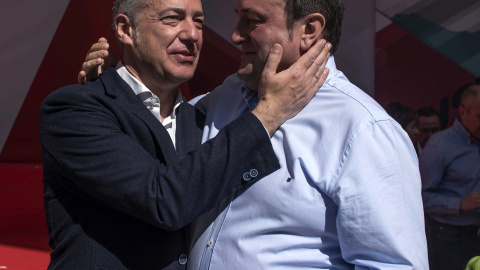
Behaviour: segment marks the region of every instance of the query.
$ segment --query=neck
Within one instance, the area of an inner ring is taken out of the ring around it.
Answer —
[[[143,84],[155,95],[159,98],[160,102],[160,113],[162,124],[164,118],[168,117],[173,111],[173,110],[177,96],[179,90],[178,85],[171,84],[171,85],[162,84],[161,80],[157,78],[152,79],[148,76],[144,76],[140,74],[136,68],[129,64],[123,63],[128,72]]]
[[[477,138],[474,134],[469,128],[469,127],[466,126],[462,120],[462,119],[460,116],[458,119],[461,124],[464,128],[469,134],[471,137],[475,139],[480,141],[480,138]]]

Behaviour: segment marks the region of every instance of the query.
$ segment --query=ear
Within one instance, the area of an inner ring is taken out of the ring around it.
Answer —
[[[467,109],[461,105],[461,106],[458,107],[458,112],[460,116],[461,119],[465,119],[465,118],[467,115]]]
[[[119,41],[125,45],[132,45],[133,47],[133,30],[134,32],[130,19],[126,15],[122,14],[118,14],[115,21],[116,27],[116,34]]]
[[[322,14],[318,13],[311,13],[304,18],[303,22],[304,22],[300,48],[302,52],[306,51],[315,44],[315,42],[322,38],[323,38],[323,31],[325,27],[326,22],[325,18]]]

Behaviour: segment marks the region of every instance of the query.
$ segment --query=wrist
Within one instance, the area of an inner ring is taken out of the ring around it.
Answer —
[[[270,114],[268,108],[264,108],[259,102],[259,104],[252,112],[262,124],[267,131],[270,137],[272,137],[275,132],[282,123],[281,118],[279,115]]]

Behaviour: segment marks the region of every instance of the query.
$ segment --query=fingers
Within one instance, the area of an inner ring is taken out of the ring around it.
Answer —
[[[315,82],[315,86],[317,89],[321,87],[326,80],[328,76],[329,72],[329,69],[325,67],[327,63],[330,55],[330,53],[327,53],[327,54],[321,65],[316,72],[313,78],[318,80]]]
[[[89,50],[88,53],[90,53],[102,50],[108,50],[110,46],[109,47],[108,41],[104,38],[100,38],[97,43],[94,43]]]
[[[85,62],[90,61],[92,60],[101,58],[106,59],[109,55],[109,51],[107,50],[100,50],[96,51],[92,51],[88,53],[86,57]]]
[[[98,41],[98,42],[92,45],[87,54],[85,61],[86,62],[93,60],[97,58],[107,58],[109,54],[109,49],[110,47],[106,39],[102,37]]]
[[[87,74],[88,74],[95,70],[100,66],[103,64],[104,60],[101,58],[97,58],[83,63],[82,67],[82,71],[83,71]]]
[[[317,62],[317,64],[319,64],[323,62],[323,58],[326,56],[324,52],[325,47],[326,47],[330,44],[326,42],[327,41],[323,39],[318,42],[315,43],[307,52],[303,54],[297,62],[299,66],[306,68],[304,69],[309,69],[313,63]],[[322,61],[317,60],[320,56],[322,59]],[[327,52],[331,49],[327,47],[328,51]]]
[[[108,46],[107,39],[103,37],[102,37],[100,37],[98,41],[98,43],[107,43]]]
[[[86,82],[86,74],[83,70],[79,72],[77,79],[78,83],[81,84],[85,82]]]
[[[105,63],[105,59],[109,59],[109,51],[110,47],[107,40],[102,37],[98,39],[97,43],[93,44],[89,50],[86,57],[84,62],[82,65],[82,70],[78,73],[77,79],[79,83],[84,83],[88,79],[92,79],[98,77],[102,70],[101,66]]]
[[[324,67],[325,67],[327,62],[330,55],[331,44],[329,43],[324,44],[326,45],[319,45],[322,49],[316,56],[314,61],[313,62],[308,68],[306,72],[307,76],[313,76],[317,78],[321,77],[320,76],[323,72]]]
[[[281,60],[282,56],[283,50],[282,46],[279,44],[274,44],[274,46],[272,47],[267,59],[265,65],[264,69],[262,73],[262,76],[267,75],[275,75],[279,64]]]
[[[319,89],[327,79],[329,73],[329,69],[327,68],[325,68],[319,76],[314,78],[318,78],[316,82],[315,83],[314,89]]]

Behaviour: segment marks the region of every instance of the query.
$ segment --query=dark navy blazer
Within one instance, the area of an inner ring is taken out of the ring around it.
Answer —
[[[224,128],[215,138],[200,146],[202,132],[205,116],[184,101],[177,109],[176,150],[166,130],[144,105],[114,69],[108,69],[98,80],[81,85],[73,85],[62,88],[49,95],[42,105],[40,119],[40,131],[44,169],[44,198],[47,222],[50,238],[49,243],[52,249],[49,269],[184,269],[178,258],[189,251],[186,226],[194,219],[211,208],[225,198],[242,191],[262,177],[278,169],[279,165],[265,129],[255,116],[248,113]],[[252,169],[258,170],[258,176],[247,182],[241,176]]]

